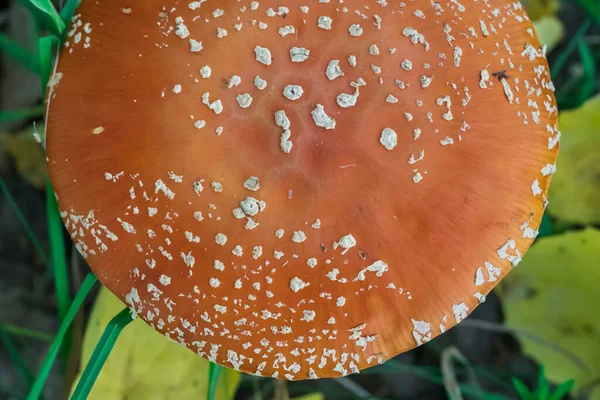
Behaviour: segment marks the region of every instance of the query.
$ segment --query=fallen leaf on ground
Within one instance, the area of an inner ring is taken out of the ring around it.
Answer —
[[[559,116],[559,128],[562,134],[556,174],[555,172],[549,192],[549,200],[548,213],[562,220],[575,223],[588,224],[600,224],[600,95],[597,95],[575,110],[564,111]]]
[[[600,320],[597,307],[600,302],[600,269],[597,264],[600,259],[600,230],[590,228],[583,231],[571,232],[538,239],[522,262],[503,280],[499,291],[503,299],[506,316],[506,326],[530,333],[572,354],[587,366],[587,372],[562,353],[554,350],[548,346],[525,335],[518,335],[524,347],[524,352],[532,356],[545,366],[547,378],[557,384],[574,378],[576,390],[600,376]],[[589,400],[600,400],[600,388],[596,388]]]

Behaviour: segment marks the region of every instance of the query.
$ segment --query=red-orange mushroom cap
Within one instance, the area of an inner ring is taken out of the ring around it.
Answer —
[[[129,1],[125,3],[82,2],[50,86],[47,150],[51,177],[66,226],[77,246],[101,281],[154,329],[212,361],[244,372],[292,380],[340,376],[359,371],[431,340],[465,318],[510,269],[517,265],[537,234],[558,149],[557,109],[544,52],[520,3],[500,0],[392,1],[193,1]]]

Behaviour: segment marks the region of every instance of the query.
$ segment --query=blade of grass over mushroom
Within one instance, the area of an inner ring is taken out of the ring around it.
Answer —
[[[129,323],[133,321],[129,307],[125,308],[111,320],[102,335],[76,387],[71,400],[82,400],[87,398],[106,360],[110,354],[121,332]]]
[[[34,16],[37,22],[57,36],[61,35],[65,29],[65,24],[52,3],[51,0],[21,0],[20,3],[24,5]]]
[[[35,235],[31,227],[25,218],[20,208],[13,198],[4,181],[0,175],[0,190],[8,202],[24,229],[26,234],[32,243],[38,255],[43,263],[47,265],[49,260],[41,245],[41,244]]]
[[[0,34],[0,51],[5,54],[19,62],[23,66],[31,71],[40,74],[40,67],[38,58],[36,57],[18,44],[5,35]]]
[[[39,40],[39,48],[40,68],[40,72],[42,80],[42,93],[46,94],[45,93],[46,88],[48,83],[53,66],[53,57],[52,57],[54,46],[58,43],[56,38],[51,36],[47,36],[49,37],[44,37]]]
[[[589,98],[593,95],[595,89],[596,71],[596,64],[589,47],[583,40],[578,42],[578,48],[580,57],[584,72],[583,78],[584,79],[579,91],[577,106],[579,106],[585,102]]]
[[[75,11],[81,2],[81,0],[67,0],[66,4],[64,6],[61,10],[60,12],[60,16],[66,25],[67,29],[65,29],[65,35],[67,31],[75,12]],[[64,34],[63,37],[64,39]]]
[[[34,339],[47,342],[52,342],[53,336],[48,333],[22,327],[9,324],[0,324],[0,333],[5,332],[17,336],[30,339]]]
[[[71,300],[68,270],[68,264],[66,259],[64,238],[63,235],[63,226],[55,196],[50,183],[47,183],[46,200],[49,240],[51,249],[52,265],[55,287],[55,293],[57,301],[59,320],[64,321],[69,308]],[[67,356],[71,345],[71,333],[69,329],[66,335],[63,345],[64,355]]]
[[[219,365],[214,363],[210,363],[209,370],[208,375],[209,373],[208,384],[208,400],[214,400],[217,392],[217,388],[218,382],[222,367]]]
[[[37,377],[27,397],[27,400],[36,400],[40,398],[43,388],[60,349],[64,338],[75,316],[86,298],[95,284],[97,280],[96,276],[91,273],[89,273],[83,282],[71,305],[65,318],[62,322],[38,373]]]
[[[36,119],[42,117],[44,113],[44,109],[42,105],[23,109],[11,110],[0,112],[0,122],[11,122],[24,120],[31,119]]]
[[[3,346],[6,350],[8,354],[11,361],[16,368],[19,372],[27,387],[31,387],[34,381],[34,377],[30,370],[27,366],[25,362],[20,355],[9,334],[1,329],[4,325],[0,324],[0,340]]]

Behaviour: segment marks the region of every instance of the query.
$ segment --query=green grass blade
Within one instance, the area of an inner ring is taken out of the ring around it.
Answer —
[[[592,17],[595,21],[595,22],[600,24],[600,3],[596,0],[578,0],[578,3],[583,7],[590,17]]]
[[[34,381],[33,375],[20,355],[9,334],[1,330],[2,326],[0,324],[0,339],[4,347],[8,353],[10,359],[20,373],[27,387],[31,387]]]
[[[222,368],[220,365],[214,363],[210,363],[209,370],[208,388],[208,392],[207,399],[210,400],[214,400],[216,397],[218,382],[219,378]]]
[[[52,72],[54,63],[53,60],[53,52],[54,46],[59,43],[56,38],[51,36],[44,37],[39,40],[40,73],[42,81],[42,92],[45,100],[45,93],[48,83],[48,81]]]
[[[578,44],[579,55],[583,66],[584,72],[583,77],[584,79],[578,94],[578,104],[582,104],[593,95],[595,90],[596,70],[596,63],[588,45],[582,39]]]
[[[578,43],[583,37],[592,25],[592,21],[590,19],[586,19],[577,31],[569,41],[566,47],[560,54],[555,61],[551,67],[551,74],[553,81],[558,76],[566,64],[567,61],[576,48]]]
[[[58,354],[63,340],[74,318],[84,301],[98,279],[90,272],[86,277],[81,286],[70,307],[65,319],[62,321],[58,331],[43,362],[37,377],[26,400],[38,400],[41,394],[45,383]]]
[[[44,109],[41,105],[39,106],[23,109],[12,110],[0,112],[0,122],[12,122],[25,120],[32,119],[36,119],[41,118],[44,114]]]
[[[18,44],[5,35],[0,34],[0,51],[19,62],[23,66],[31,71],[40,74],[40,68],[39,61],[37,57],[26,50]]]
[[[539,233],[537,237],[539,238],[552,235],[553,231],[553,224],[551,219],[548,213],[544,213],[539,229],[538,228]]]
[[[53,338],[51,334],[35,330],[9,324],[0,324],[0,333],[5,332],[13,335],[26,338],[39,340],[48,342],[52,342]]]
[[[38,255],[44,264],[48,265],[48,258],[35,234],[34,234],[32,229],[23,215],[19,207],[12,196],[5,183],[0,175],[0,190],[8,202],[24,229],[26,234],[32,243]]]
[[[100,372],[123,328],[133,321],[129,308],[125,308],[110,321],[102,335],[91,356],[87,364],[73,393],[71,400],[83,400],[87,398]]]
[[[531,393],[525,384],[520,380],[516,378],[513,378],[512,381],[515,388],[519,395],[521,400],[535,400],[535,395]]]
[[[560,400],[571,392],[575,382],[573,379],[571,379],[559,385],[558,386],[555,391],[550,395],[549,400]]]
[[[49,241],[51,249],[52,265],[57,303],[59,320],[62,322],[65,318],[71,302],[68,268],[65,251],[65,244],[63,234],[63,226],[55,196],[50,183],[48,183],[46,193],[46,206],[49,236]],[[63,343],[63,347],[66,357],[70,349],[72,339],[70,329],[66,335]]]
[[[62,19],[67,26],[68,27],[71,23],[71,21],[76,10],[79,6],[81,2],[81,0],[67,0],[66,4],[65,4],[60,13],[60,15]]]
[[[50,0],[20,0],[20,3],[26,7],[33,15],[37,22],[58,37],[61,36],[65,29],[65,24],[58,13]]]

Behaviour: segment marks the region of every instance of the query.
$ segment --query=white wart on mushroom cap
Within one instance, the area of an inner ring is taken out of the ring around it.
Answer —
[[[543,171],[555,163],[559,137],[553,88],[543,50],[522,7],[505,1],[371,2],[353,0],[324,2],[246,1],[225,0],[184,3],[135,0],[124,4],[82,2],[51,83],[47,146],[50,172],[67,230],[99,279],[156,330],[214,362],[246,372],[292,380],[340,376],[361,370],[428,341],[464,319],[507,272],[518,263],[537,233],[551,176]],[[337,103],[340,93],[352,101]]]

